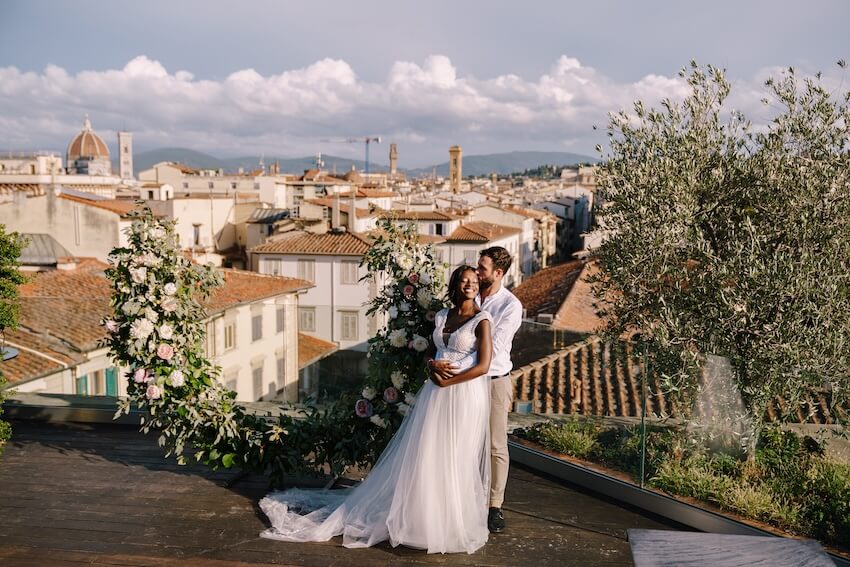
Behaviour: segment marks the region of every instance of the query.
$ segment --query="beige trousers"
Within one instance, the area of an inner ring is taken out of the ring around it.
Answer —
[[[507,440],[507,430],[508,414],[512,408],[513,396],[513,384],[512,379],[509,375],[498,378],[491,378],[490,421],[491,483],[489,501],[489,506],[501,508],[504,500],[504,494],[508,476],[509,464],[509,456]]]

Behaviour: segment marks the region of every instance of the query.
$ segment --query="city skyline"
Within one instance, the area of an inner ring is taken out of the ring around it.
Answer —
[[[239,11],[223,3],[129,4],[11,2],[0,26],[0,127],[3,150],[47,149],[64,152],[64,146],[80,129],[85,113],[114,151],[114,131],[132,130],[137,152],[164,147],[185,147],[223,157],[260,154],[299,157],[319,152],[362,160],[362,146],[321,141],[344,137],[381,136],[385,143],[373,149],[373,160],[385,164],[390,141],[399,144],[399,167],[420,167],[445,162],[449,145],[460,144],[469,155],[525,150],[574,152],[596,157],[593,147],[604,139],[607,112],[629,107],[635,98],[656,104],[663,96],[682,97],[687,89],[676,73],[692,59],[726,68],[734,89],[729,104],[758,120],[769,116],[761,106],[763,80],[791,64],[807,75],[823,70],[826,83],[838,85],[845,78],[834,62],[847,56],[840,25],[850,14],[848,4],[822,1],[814,7],[758,2],[740,6],[728,1],[702,6],[652,2],[623,6],[608,1],[591,7],[536,3],[520,10],[510,3],[432,3],[426,8],[377,2],[354,5],[254,2]]]

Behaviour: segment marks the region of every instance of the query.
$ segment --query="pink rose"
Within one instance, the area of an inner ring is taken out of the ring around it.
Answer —
[[[163,343],[157,347],[157,356],[165,361],[169,361],[173,358],[174,354],[174,349],[171,345]]]
[[[161,389],[157,385],[152,384],[147,387],[146,394],[147,398],[152,400],[160,398],[162,393]]]
[[[414,288],[412,285],[408,284],[403,288],[403,292],[405,296],[412,296],[414,292]]]
[[[373,412],[372,404],[368,400],[364,399],[359,399],[355,404],[355,414],[359,417],[363,418],[367,418],[371,416]]]
[[[108,332],[113,333],[117,332],[119,328],[119,324],[115,321],[110,319],[104,322],[104,326]]]
[[[436,317],[436,313],[432,310],[429,310],[426,314],[426,320],[430,322],[434,322]]]
[[[178,302],[176,298],[172,297],[166,297],[161,303],[161,307],[165,312],[170,313],[176,311],[178,306]]]
[[[409,274],[407,279],[410,284],[416,284],[418,283],[420,278],[418,273],[413,273]]]
[[[141,383],[145,382],[148,375],[148,371],[143,368],[137,368],[134,373],[133,378],[136,383]]]
[[[383,396],[384,400],[388,403],[396,403],[399,398],[399,394],[398,390],[394,387],[390,386],[384,390]]]

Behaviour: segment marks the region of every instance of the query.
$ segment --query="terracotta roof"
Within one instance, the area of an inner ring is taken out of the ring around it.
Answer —
[[[222,269],[225,280],[224,285],[215,289],[203,304],[210,315],[241,304],[258,301],[286,293],[290,293],[314,287],[313,283],[300,279],[260,274],[253,272],[231,269]]]
[[[274,239],[251,249],[251,253],[307,254],[326,255],[345,255],[362,256],[371,248],[371,244],[365,236],[348,232],[330,232],[319,234],[293,230],[282,234]]]
[[[326,207],[330,209],[334,206],[335,198],[331,197],[329,198],[324,198],[306,199],[305,202],[316,205]],[[362,208],[355,208],[357,218],[367,218],[380,213],[376,211],[375,214],[368,209]],[[350,209],[350,205],[341,198],[340,199],[339,204],[340,212],[348,214]]]
[[[543,210],[538,210],[507,204],[501,204],[501,209],[525,216],[530,218],[541,219],[547,216],[554,216],[553,214]]]
[[[372,198],[395,197],[398,195],[394,192],[381,189],[376,189],[368,187],[361,187],[356,188],[356,197],[361,198]],[[351,191],[339,192],[341,198],[351,198]]]
[[[402,211],[394,209],[381,215],[399,220],[428,221],[448,221],[457,220],[459,217],[455,215],[438,211]]]
[[[98,200],[88,199],[73,195],[63,193],[58,197],[68,200],[115,213],[122,217],[126,216],[137,207],[136,203],[125,200],[110,199]]]
[[[49,335],[80,353],[95,349],[99,340],[105,337],[105,332],[100,323],[101,319],[110,313],[110,301],[108,297],[94,297],[76,296],[72,292],[63,297],[21,297],[20,326],[35,333]],[[107,285],[104,277],[104,287]]]
[[[514,295],[520,300],[529,318],[535,318],[538,314],[547,313],[555,316],[581,273],[583,266],[583,262],[577,260],[545,268],[525,280],[513,290]]]
[[[54,299],[73,298],[111,298],[111,289],[103,274],[108,265],[95,259],[87,258],[81,259],[76,270],[56,270],[40,272],[34,275],[30,281],[18,287],[21,298],[50,298]]]
[[[197,174],[199,170],[190,167],[184,164],[176,162],[170,162],[167,164],[177,169],[184,174]]]
[[[104,142],[96,133],[92,131],[89,119],[86,117],[84,128],[70,143],[67,152],[67,158],[69,163],[78,158],[100,158],[109,159],[110,155],[107,145]]]
[[[586,264],[562,303],[553,320],[553,328],[580,333],[592,333],[598,331],[604,320],[598,316],[594,305],[598,300],[592,289],[592,285],[588,281],[589,277],[597,274],[599,269],[595,261]]]
[[[495,224],[481,221],[466,222],[451,233],[445,240],[450,241],[477,242],[487,242],[505,237],[510,235],[522,233],[520,229]]]
[[[22,329],[12,331],[8,330],[4,333],[6,346],[18,350],[18,355],[8,360],[0,362],[0,370],[11,385],[54,373],[67,366],[72,366],[84,360],[82,356],[71,351],[56,341]]]
[[[339,349],[338,344],[330,342],[299,332],[298,335],[298,366],[299,370],[304,368],[323,358],[328,356]]]

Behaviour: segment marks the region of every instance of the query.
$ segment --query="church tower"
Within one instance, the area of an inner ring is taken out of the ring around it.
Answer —
[[[132,137],[132,133],[124,131],[118,131],[119,160],[119,174],[121,179],[133,179],[133,158]]]
[[[459,145],[455,145],[449,148],[450,157],[449,168],[449,178],[451,191],[456,194],[460,192],[462,176],[462,149]]]
[[[397,174],[397,163],[398,157],[397,146],[395,143],[391,143],[389,153],[389,161],[390,175],[393,176]]]

